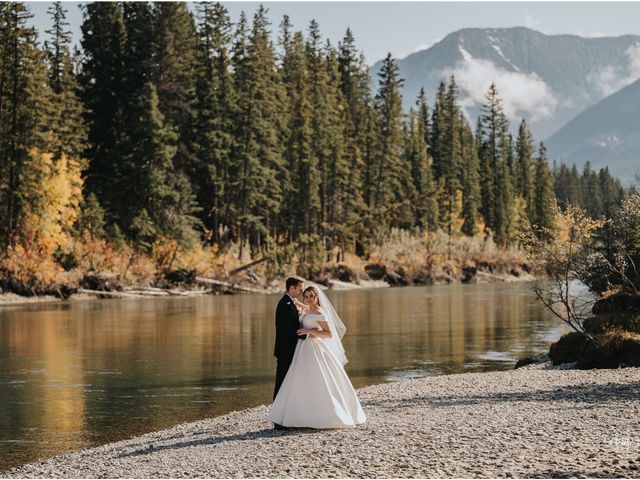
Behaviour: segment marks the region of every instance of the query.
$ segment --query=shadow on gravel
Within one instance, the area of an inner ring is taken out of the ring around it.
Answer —
[[[617,470],[615,472],[589,472],[574,470],[566,470],[551,469],[544,471],[537,471],[533,474],[524,476],[521,478],[603,478],[601,479],[610,478],[635,478],[633,472],[626,474]]]
[[[147,447],[118,455],[118,458],[132,457],[150,454],[168,450],[204,445],[213,445],[230,441],[240,441],[262,439],[276,437],[285,437],[293,435],[318,433],[318,430],[307,429],[275,430],[272,428],[268,428],[262,430],[246,432],[241,434],[237,434],[225,436],[215,436],[189,441],[179,442],[167,445],[157,445],[151,444]],[[168,440],[166,439],[160,439],[156,443]]]
[[[624,400],[637,400],[640,396],[640,380],[622,384],[611,383],[594,385],[588,384],[570,385],[548,390],[535,390],[528,392],[500,392],[492,394],[452,395],[420,395],[400,400],[388,399],[373,400],[367,401],[365,406],[376,406],[393,410],[418,405],[428,405],[432,407],[442,407],[472,405],[484,403],[509,402],[539,402],[572,401],[578,403],[594,404],[611,401]]]

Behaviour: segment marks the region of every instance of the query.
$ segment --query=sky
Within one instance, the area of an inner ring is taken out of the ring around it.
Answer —
[[[366,64],[372,65],[390,53],[397,58],[402,58],[414,52],[427,48],[456,30],[472,27],[491,28],[525,26],[547,34],[572,34],[588,37],[617,36],[627,34],[640,34],[640,2],[397,2],[262,2],[268,10],[268,17],[272,24],[274,40],[283,15],[288,14],[296,30],[306,31],[311,18],[319,22],[321,34],[335,44],[343,37],[347,27],[353,31],[358,49],[364,52]],[[50,2],[26,2],[34,16],[32,21],[42,36],[50,23],[47,12]],[[82,17],[78,2],[62,2],[68,11],[67,17],[75,42],[79,42]],[[222,2],[229,11],[233,22],[237,21],[240,12],[245,11],[250,17],[256,10],[261,2],[237,2]],[[195,3],[189,2],[193,10]]]

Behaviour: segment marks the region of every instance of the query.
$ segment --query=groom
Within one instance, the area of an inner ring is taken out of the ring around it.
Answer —
[[[299,323],[299,311],[296,305],[297,299],[301,294],[304,288],[304,281],[300,276],[288,277],[285,284],[286,292],[278,303],[275,316],[276,332],[274,355],[277,359],[277,365],[275,385],[273,398],[275,398],[290,366],[293,358],[298,338],[305,339],[306,335],[297,335],[296,331],[300,328]]]

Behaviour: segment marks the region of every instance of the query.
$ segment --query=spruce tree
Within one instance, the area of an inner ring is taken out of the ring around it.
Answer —
[[[73,66],[72,54],[70,50],[71,36],[67,29],[66,12],[61,2],[56,2],[48,10],[52,20],[52,28],[46,31],[50,37],[45,43],[51,93],[48,103],[51,121],[48,126],[52,136],[51,141],[56,159],[64,154],[76,161],[80,161],[82,168],[86,167],[81,157],[86,149],[87,131],[84,117],[84,107],[77,94],[79,88]]]
[[[516,170],[515,174],[516,184],[516,192],[525,200],[527,207],[527,215],[529,219],[533,219],[533,197],[532,166],[532,159],[534,150],[533,137],[524,119],[522,119],[518,131],[518,137],[516,143]]]
[[[438,208],[432,170],[432,160],[428,154],[428,147],[427,143],[428,135],[428,107],[424,89],[421,90],[416,102],[416,113],[411,109],[410,116],[409,142],[407,149],[416,196],[413,203],[416,210],[416,221],[419,228],[435,230],[438,224]]]
[[[409,201],[412,196],[412,183],[409,178],[409,169],[402,151],[404,142],[402,132],[403,118],[401,88],[404,80],[399,77],[398,67],[392,55],[388,54],[383,63],[379,76],[379,87],[376,96],[376,111],[377,127],[379,134],[379,146],[377,154],[373,157],[371,195],[372,203],[370,207],[379,214],[386,208],[390,211],[386,214],[392,226],[406,226],[413,223],[410,217]]]
[[[347,172],[345,178],[344,198],[341,222],[342,227],[341,242],[344,250],[347,243],[355,243],[357,233],[362,233],[365,226],[361,220],[365,214],[366,208],[364,180],[367,171],[365,166],[371,163],[365,161],[367,156],[370,137],[369,120],[372,116],[371,99],[369,87],[369,73],[362,56],[357,51],[352,31],[348,29],[338,46],[337,65],[339,77],[339,86],[342,109],[345,113],[343,131],[344,143],[343,150]]]
[[[613,214],[619,207],[624,197],[624,191],[618,179],[612,177],[607,166],[606,166],[599,171],[598,176],[600,185],[600,189],[602,197],[602,204],[603,214],[605,218],[612,218]]]
[[[439,164],[438,171],[444,188],[441,197],[441,224],[447,228],[447,232],[450,236],[460,214],[458,208],[458,198],[461,187],[462,175],[462,137],[461,133],[463,129],[462,123],[464,120],[457,102],[458,90],[454,76],[451,75],[447,92],[444,98],[444,105],[440,105],[437,119],[438,123],[439,140],[438,151]]]
[[[462,180],[461,184],[463,196],[462,214],[464,221],[462,228],[462,232],[467,235],[473,235],[477,233],[478,225],[480,221],[480,206],[481,202],[480,185],[480,169],[477,151],[474,141],[473,134],[468,124],[461,117],[460,121],[463,125],[460,131],[460,138],[462,165]]]
[[[24,218],[23,213],[32,201],[39,205],[38,199],[42,192],[38,190],[30,190],[30,186],[43,185],[41,181],[23,182],[24,176],[42,175],[42,181],[46,173],[46,165],[42,165],[43,153],[51,152],[54,146],[49,126],[52,122],[50,101],[51,95],[44,56],[37,46],[37,33],[34,28],[27,26],[27,22],[33,16],[22,2],[0,3],[0,89],[0,221],[0,240],[4,246],[19,239]]]
[[[236,89],[238,93],[238,107],[235,123],[236,148],[234,153],[237,172],[229,186],[234,189],[234,201],[237,206],[236,225],[242,253],[245,244],[249,243],[257,249],[263,249],[266,235],[277,237],[277,219],[282,207],[283,194],[281,186],[290,180],[282,156],[283,143],[287,135],[286,118],[286,94],[277,68],[275,52],[270,39],[269,26],[264,7],[260,7],[254,16],[251,33],[247,39],[246,21],[241,17],[238,27],[234,48],[233,59]]]
[[[234,210],[232,200],[232,192],[229,186],[234,147],[234,117],[236,113],[236,94],[232,69],[230,52],[232,36],[232,27],[227,10],[219,3],[213,4],[204,2],[199,4],[198,25],[198,46],[196,59],[195,152],[195,160],[187,171],[197,193],[198,202],[203,208],[201,218],[210,235],[208,241],[221,243],[223,229],[233,222]]]
[[[306,197],[318,199],[316,205],[306,206],[306,200],[302,202],[309,211],[310,221],[317,224],[314,230],[307,228],[307,235],[319,231],[323,233],[328,227],[329,207],[334,199],[329,197],[329,178],[331,170],[332,152],[332,122],[339,122],[339,117],[335,118],[337,113],[329,103],[329,73],[327,69],[322,48],[321,37],[318,23],[312,19],[308,27],[309,31],[305,46],[306,64],[308,71],[308,82],[310,106],[311,142],[311,149],[307,169],[315,182],[316,186],[309,185],[305,187]],[[306,178],[305,174],[300,178]]]
[[[88,128],[88,148],[85,153],[89,162],[84,196],[94,192],[106,213],[107,223],[119,223],[120,228],[124,226],[124,221],[120,216],[127,207],[128,199],[122,196],[116,185],[123,183],[122,159],[125,154],[123,143],[126,130],[125,113],[128,109],[127,96],[122,94],[127,92],[125,68],[126,34],[123,15],[123,7],[121,3],[95,2],[81,6],[83,12],[82,35],[83,60],[79,77],[81,89],[81,98],[84,103]]]
[[[127,198],[126,224],[131,237],[135,239],[143,235],[145,248],[149,246],[149,242],[163,236],[178,240],[180,244],[186,248],[193,247],[198,238],[196,229],[199,223],[194,214],[197,210],[195,200],[186,177],[173,164],[178,136],[174,129],[165,122],[164,116],[160,111],[155,85],[149,82],[144,86],[137,104],[131,108],[139,121],[137,127],[127,133],[127,155],[125,159],[125,170],[127,174],[127,181],[121,185],[120,194]]]
[[[446,118],[445,111],[447,103],[446,100],[446,87],[445,82],[441,81],[438,88],[436,99],[432,114],[430,137],[429,143],[431,148],[433,159],[434,176],[437,181],[443,176],[442,155],[442,150],[446,148]]]
[[[480,174],[482,201],[482,215],[488,227],[492,229],[499,241],[506,241],[508,233],[511,229],[510,221],[513,199],[510,160],[512,154],[508,131],[508,125],[495,84],[491,84],[486,96],[486,103],[483,107],[481,116],[479,117],[477,133],[478,137],[478,155],[480,159]]]
[[[154,30],[155,34],[153,43],[154,55],[152,75],[158,94],[160,110],[166,118],[166,122],[174,128],[178,134],[177,151],[173,163],[183,172],[189,171],[195,161],[194,155],[195,143],[192,133],[195,115],[196,52],[197,38],[194,19],[185,2],[155,2],[153,8]]]
[[[318,165],[318,159],[314,150],[313,140],[312,111],[313,107],[311,99],[308,63],[303,36],[301,32],[296,32],[293,37],[290,54],[286,59],[290,69],[287,74],[291,83],[289,87],[291,107],[289,125],[289,136],[285,151],[287,162],[287,168],[293,175],[295,190],[288,191],[295,194],[287,197],[285,207],[290,220],[290,238],[296,238],[301,234],[312,235],[317,227],[317,217],[320,200],[319,185],[321,180]]]
[[[346,221],[354,199],[348,198],[350,191],[354,186],[349,181],[359,181],[354,172],[350,172],[349,159],[345,147],[345,136],[347,129],[347,119],[348,115],[343,95],[340,88],[341,80],[339,69],[338,53],[327,39],[323,53],[323,63],[327,76],[325,103],[327,111],[326,119],[326,136],[328,143],[328,148],[325,152],[326,166],[326,217],[320,220],[325,222],[320,226],[330,242],[325,246],[329,252],[337,242],[343,251],[346,247],[346,242],[352,240],[348,232],[348,222],[353,222],[353,217]]]
[[[603,213],[603,201],[599,178],[596,172],[591,169],[590,161],[585,163],[582,178],[582,190],[584,201],[584,205],[587,212],[592,218],[600,218]]]
[[[545,144],[541,142],[539,146],[538,153],[535,162],[534,204],[534,216],[531,223],[541,229],[546,229],[547,232],[554,228],[555,197],[553,190],[552,178],[548,163]]]

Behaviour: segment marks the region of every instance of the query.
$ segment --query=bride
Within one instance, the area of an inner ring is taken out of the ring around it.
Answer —
[[[269,421],[286,427],[331,428],[353,427],[365,421],[366,417],[355,391],[343,367],[348,362],[340,339],[344,334],[346,329],[325,294],[315,284],[304,289],[301,321],[302,327],[298,330],[298,334],[307,334],[307,339],[298,339],[292,363],[274,400],[268,419]]]

